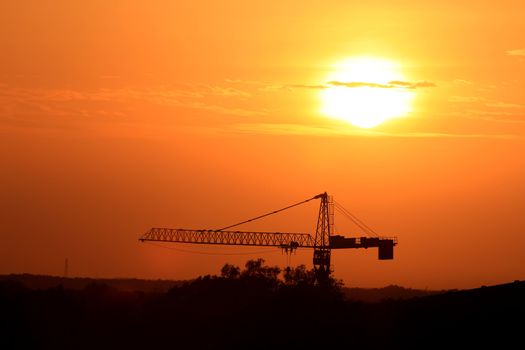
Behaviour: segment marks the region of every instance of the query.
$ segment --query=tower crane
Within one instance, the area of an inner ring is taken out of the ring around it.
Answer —
[[[253,246],[280,247],[288,253],[293,252],[300,248],[313,248],[313,264],[316,282],[321,285],[325,284],[329,281],[330,271],[331,250],[339,249],[378,248],[378,260],[393,260],[393,249],[397,242],[397,237],[346,237],[334,234],[334,199],[325,192],[313,197],[283,208],[228,226],[218,229],[189,229],[151,228],[138,239],[142,242],[151,241],[196,244],[205,244],[243,246]],[[237,231],[230,230],[237,226],[260,219],[311,201],[320,198],[320,203],[315,236],[305,233],[267,232]],[[353,221],[367,232],[375,232],[355,217],[358,221]]]

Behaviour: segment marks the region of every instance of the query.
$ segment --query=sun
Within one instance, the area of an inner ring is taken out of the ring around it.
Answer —
[[[372,128],[387,120],[407,115],[411,110],[411,103],[415,94],[404,86],[406,80],[400,71],[400,66],[392,61],[377,58],[359,57],[345,60],[334,65],[334,70],[326,79],[327,87],[321,91],[321,113],[329,117],[346,121],[355,126],[363,128]]]

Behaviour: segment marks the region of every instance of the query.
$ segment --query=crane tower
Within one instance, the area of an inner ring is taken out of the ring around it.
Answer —
[[[374,237],[346,237],[334,234],[334,207],[333,198],[325,192],[313,197],[278,210],[273,211],[220,229],[189,229],[151,228],[138,239],[142,242],[149,241],[196,244],[208,244],[242,246],[272,246],[281,248],[289,253],[301,248],[313,248],[313,263],[317,284],[322,285],[328,283],[331,271],[330,266],[331,250],[336,249],[378,248],[378,260],[393,260],[393,249],[397,242],[397,237],[380,237],[365,224],[350,213],[346,212],[353,221],[367,233],[374,233]],[[320,198],[320,204],[315,235],[314,237],[307,233],[265,232],[243,231],[233,231],[232,228],[283,211],[310,201]]]

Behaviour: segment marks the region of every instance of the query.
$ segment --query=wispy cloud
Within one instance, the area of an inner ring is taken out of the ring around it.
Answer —
[[[451,96],[448,100],[449,102],[458,103],[463,103],[467,104],[472,103],[477,103],[484,102],[483,105],[487,107],[507,109],[512,108],[525,108],[525,105],[518,104],[492,100],[483,97],[473,96]]]
[[[436,87],[436,84],[432,82],[425,81],[415,82],[395,81],[390,81],[388,84],[392,87],[404,87],[410,89],[423,88],[432,87]]]
[[[486,101],[486,99],[482,97],[470,96],[451,96],[448,100],[449,102],[458,103],[470,103]]]
[[[296,124],[249,123],[244,124],[236,124],[231,126],[228,130],[235,132],[255,134],[272,135],[318,136],[322,137],[329,136],[338,136],[342,137],[346,136],[361,137],[379,137],[402,138],[463,138],[512,139],[521,138],[517,135],[507,134],[479,134],[475,133],[467,134],[451,133],[429,132],[389,132],[352,128],[340,128],[321,126],[311,126]]]
[[[484,104],[489,107],[502,108],[524,108],[525,106],[523,105],[510,103],[500,102],[493,102],[489,103]]]
[[[517,116],[516,112],[512,112],[507,110],[503,111],[486,110],[482,110],[470,109],[463,112],[456,112],[459,116],[461,113],[466,114],[472,115],[489,116]]]
[[[522,125],[525,124],[525,114],[514,111],[502,110],[504,111],[486,110],[479,110],[472,109],[462,112],[455,112],[448,114],[453,116],[475,120],[485,121],[490,122],[496,123],[513,124],[518,124]]]
[[[260,91],[267,91],[285,90],[304,89],[321,90],[333,87],[360,88],[364,87],[386,89],[411,89],[436,87],[435,83],[427,81],[410,82],[406,81],[390,81],[384,84],[364,81],[353,81],[349,82],[339,81],[330,81],[325,83],[315,84],[280,83],[257,81],[247,81],[230,79],[226,82],[233,83],[244,84],[261,86]]]
[[[520,124],[525,125],[525,119],[518,119],[498,118],[493,116],[483,115],[464,115],[465,118],[485,121],[498,123],[511,124]]]
[[[445,117],[451,117],[462,118],[481,121],[487,122],[509,124],[525,125],[525,113],[520,113],[516,111],[502,110],[486,110],[468,109],[464,111],[457,111],[441,114]]]
[[[330,86],[319,84],[320,85],[297,84],[287,84],[283,86],[287,88],[295,88],[314,89],[325,89],[329,87]]]
[[[251,110],[247,109],[231,107],[228,107],[216,105],[199,102],[182,102],[177,105],[179,106],[188,108],[199,109],[209,111],[217,113],[229,115],[244,116],[259,116],[266,115],[266,111]]]
[[[124,110],[129,110],[130,104],[136,102],[149,104],[205,110],[216,113],[243,116],[264,115],[265,111],[250,110],[238,107],[226,102],[226,99],[236,98],[241,100],[251,97],[249,93],[235,88],[209,85],[188,85],[180,87],[157,86],[140,88],[134,87],[110,88],[102,88],[94,90],[89,90],[21,88],[13,88],[3,87],[0,91],[0,117],[9,115],[13,116],[23,114],[46,114],[63,117],[70,116],[125,116]]]
[[[229,97],[237,97],[246,98],[252,96],[248,92],[230,87],[226,87],[209,85],[188,85],[181,87],[159,86],[137,88],[139,87],[105,88],[101,88],[94,90],[87,90],[83,91],[68,89],[49,89],[37,88],[33,89],[15,88],[5,88],[0,91],[0,97],[8,97],[61,102],[77,100],[106,101],[119,101],[123,99],[146,99],[156,101],[168,100],[175,97],[190,98],[200,99],[208,96]]]
[[[206,96],[207,95],[227,97],[242,97],[244,98],[251,97],[251,94],[245,91],[237,89],[231,87],[227,87],[214,85],[194,85],[195,89],[199,91],[202,95]]]
[[[376,88],[392,88],[393,86],[386,84],[382,84],[366,82],[345,82],[335,81],[331,81],[326,84],[336,87],[357,88],[365,87]]]
[[[454,82],[453,83],[457,85],[471,85],[474,83],[472,82],[467,80],[461,79],[456,79],[452,81]]]
[[[525,56],[525,49],[516,49],[512,50],[507,50],[506,53],[509,56]]]
[[[384,84],[369,82],[350,82],[334,81],[330,81],[323,85],[286,85],[292,87],[306,88],[319,89],[324,89],[332,87],[360,88],[364,87],[386,89],[392,89],[396,88],[407,89],[413,89],[420,88],[435,87],[436,85],[434,83],[426,81],[415,82],[399,81],[389,81],[388,83]]]

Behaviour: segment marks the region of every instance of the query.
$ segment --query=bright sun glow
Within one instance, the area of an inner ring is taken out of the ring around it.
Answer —
[[[374,127],[389,119],[405,116],[411,109],[411,102],[415,93],[399,85],[391,84],[391,82],[407,82],[399,70],[399,66],[393,62],[387,60],[372,58],[354,58],[339,63],[334,66],[334,71],[325,81],[331,86],[321,91],[322,104],[321,112],[330,117],[346,121],[357,127],[366,128]]]

